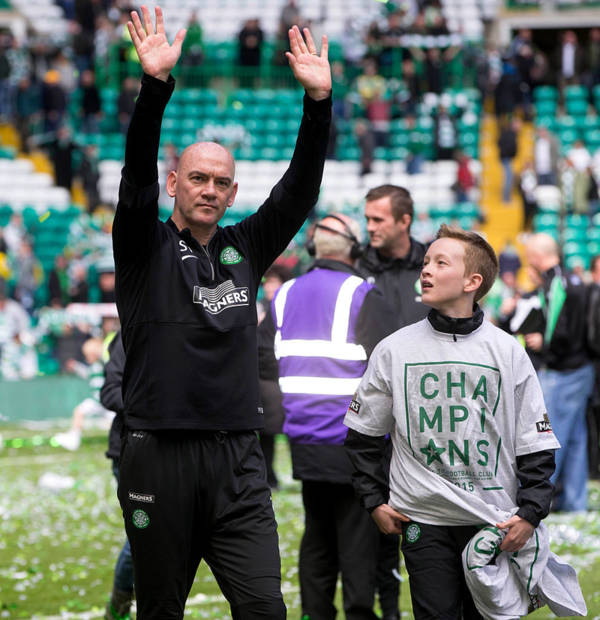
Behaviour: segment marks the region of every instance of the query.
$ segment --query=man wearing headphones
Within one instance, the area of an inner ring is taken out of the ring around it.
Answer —
[[[259,356],[279,377],[285,413],[284,431],[290,440],[294,478],[302,480],[302,491],[305,514],[305,529],[300,548],[299,574],[303,615],[315,620],[328,620],[336,617],[334,598],[338,574],[342,576],[345,617],[349,620],[376,620],[373,612],[378,534],[374,524],[355,496],[351,482],[352,466],[344,450],[343,444],[346,433],[342,420],[366,366],[368,358],[377,343],[395,329],[395,316],[379,291],[360,276],[352,264],[363,251],[359,241],[360,230],[357,223],[344,214],[329,214],[316,225],[314,236],[307,248],[317,259],[306,274],[283,284],[274,297],[269,313],[259,328]]]

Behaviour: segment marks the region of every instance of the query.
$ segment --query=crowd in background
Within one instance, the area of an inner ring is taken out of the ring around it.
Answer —
[[[31,237],[17,213],[0,232],[0,273],[3,297],[23,310],[14,328],[4,328],[2,342],[17,342],[25,317],[31,325],[39,324],[46,307],[59,312],[71,304],[114,300],[114,280],[109,262],[111,205],[102,205],[98,191],[98,147],[80,144],[68,124],[74,112],[81,134],[98,132],[103,115],[101,91],[93,70],[118,43],[123,61],[135,59],[125,27],[131,8],[126,2],[85,0],[59,2],[69,22],[69,40],[60,43],[30,31],[22,41],[5,30],[0,36],[0,119],[14,124],[20,134],[23,151],[42,147],[53,162],[57,184],[71,190],[74,178],[81,179],[89,212],[77,217],[62,255],[57,256],[52,271],[44,274]],[[449,63],[460,53],[463,68],[476,71],[476,84],[483,97],[493,97],[498,118],[534,118],[533,91],[537,86],[556,83],[562,93],[567,85],[580,84],[589,90],[590,113],[594,113],[592,89],[600,82],[600,29],[592,27],[584,43],[572,31],[564,31],[554,57],[536,47],[530,30],[520,30],[507,48],[471,46],[449,33],[439,0],[398,4],[386,3],[379,19],[365,25],[349,19],[341,38],[342,60],[333,63],[334,117],[345,120],[352,119],[361,153],[361,174],[370,172],[376,147],[388,144],[390,120],[401,117],[409,128],[414,124],[425,93],[443,94],[449,84]],[[591,153],[579,140],[562,156],[557,137],[545,127],[537,128],[535,158],[505,184],[505,195],[516,181],[527,210],[526,228],[530,228],[535,208],[535,187],[548,183],[561,189],[565,212],[594,214],[598,209],[597,171],[600,167],[600,152]],[[433,111],[435,143],[434,159],[456,159],[459,165],[454,189],[457,202],[474,199],[477,180],[469,166],[470,157],[458,149],[457,121],[463,110],[450,111],[441,101]],[[267,38],[257,18],[244,23],[239,32],[238,66],[256,66],[265,61],[260,49]],[[205,39],[199,14],[191,13],[182,61],[183,70],[201,65],[205,59]],[[319,23],[303,19],[300,4],[290,0],[282,8],[278,40],[271,62],[282,63],[286,31],[292,23],[308,26],[319,35]],[[117,101],[118,129],[125,132],[139,88],[138,79],[125,77]],[[414,238],[426,243],[432,239],[436,228],[426,212],[417,214],[413,227]],[[430,35],[430,47],[406,47],[403,42],[409,34]],[[510,123],[505,128],[510,152],[502,160],[511,163],[518,124]],[[423,157],[408,153],[407,172],[421,172]],[[40,339],[23,337],[18,346],[34,346]],[[175,166],[177,154],[172,147],[166,155]],[[20,375],[8,370],[2,376],[14,378]]]

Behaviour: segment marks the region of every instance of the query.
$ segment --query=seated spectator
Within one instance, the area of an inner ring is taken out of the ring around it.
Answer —
[[[429,35],[447,35],[449,32],[443,12],[440,0],[429,0],[424,12],[425,26]]]

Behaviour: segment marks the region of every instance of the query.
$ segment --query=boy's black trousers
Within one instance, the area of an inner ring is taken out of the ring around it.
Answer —
[[[412,522],[402,524],[403,534],[401,548],[408,573],[413,610],[415,620],[430,620],[434,618],[445,620],[484,620],[476,608],[465,580],[461,557],[462,551],[472,537],[480,530],[480,526],[438,526]]]
[[[255,432],[128,431],[123,442],[120,465],[119,497],[133,556],[138,620],[160,620],[181,619],[200,560],[205,559],[229,603],[233,620],[282,620],[287,616],[280,585],[281,578],[277,531],[261,448]]]

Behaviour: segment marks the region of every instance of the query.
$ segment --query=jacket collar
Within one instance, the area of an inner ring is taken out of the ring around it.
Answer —
[[[454,318],[443,315],[434,309],[431,309],[427,317],[430,323],[435,330],[444,333],[455,335],[466,335],[474,331],[480,327],[484,318],[484,313],[476,303],[474,307],[474,312],[472,316],[467,318]]]
[[[307,271],[311,271],[317,269],[325,269],[344,272],[356,275],[362,278],[362,275],[351,265],[336,260],[330,259],[316,259]]]
[[[374,272],[381,272],[399,266],[405,269],[413,269],[422,267],[423,261],[426,251],[426,246],[418,241],[411,237],[410,240],[411,243],[409,252],[407,256],[402,258],[393,258],[389,259],[381,256],[376,249],[368,245],[362,259],[366,267]]]

